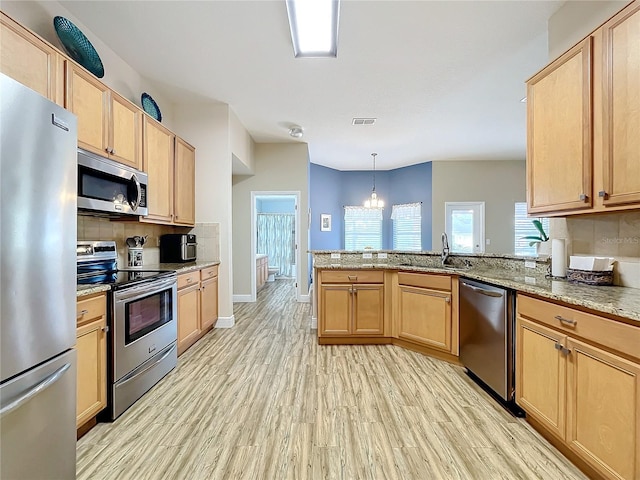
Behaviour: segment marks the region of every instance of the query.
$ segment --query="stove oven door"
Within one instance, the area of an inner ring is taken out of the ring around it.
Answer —
[[[160,279],[122,289],[114,292],[113,303],[113,380],[114,384],[127,374],[163,350],[171,344],[177,341],[177,289],[175,277],[167,279]]]

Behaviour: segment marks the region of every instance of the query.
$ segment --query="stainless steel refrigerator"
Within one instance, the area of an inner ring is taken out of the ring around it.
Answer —
[[[76,116],[4,75],[0,74],[0,402],[0,479],[75,479],[76,447],[76,357],[75,346],[76,273],[75,254],[77,223],[76,217],[77,173],[76,159],[77,141]]]

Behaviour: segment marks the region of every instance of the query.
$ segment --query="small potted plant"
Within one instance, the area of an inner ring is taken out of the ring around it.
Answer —
[[[549,248],[545,249],[541,248],[543,244],[549,241],[549,236],[545,232],[541,222],[537,219],[534,219],[532,222],[535,227],[539,233],[538,237],[534,235],[522,237],[521,239],[530,240],[529,245],[530,246],[536,245],[536,250],[539,255],[543,254],[547,255],[550,253]]]

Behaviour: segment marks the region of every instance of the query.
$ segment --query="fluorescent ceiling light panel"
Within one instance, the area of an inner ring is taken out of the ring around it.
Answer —
[[[339,0],[286,0],[288,14],[295,57],[337,57],[337,42],[339,7]]]

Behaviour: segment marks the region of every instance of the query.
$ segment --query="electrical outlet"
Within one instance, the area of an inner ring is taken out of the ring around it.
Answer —
[[[525,276],[525,283],[528,284],[535,285],[536,283],[536,279],[533,277],[529,277]]]
[[[377,255],[378,259],[387,259],[387,254],[386,252],[384,253],[378,253]]]
[[[373,258],[373,254],[371,253],[363,253],[362,256],[363,259],[371,259]]]
[[[528,260],[524,262],[525,269],[526,268],[536,268],[536,261],[534,260]]]
[[[341,254],[339,253],[331,253],[331,259],[339,259],[341,258]]]

